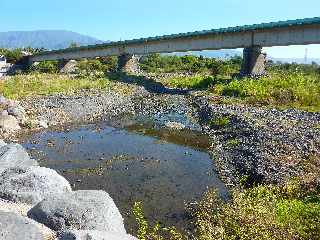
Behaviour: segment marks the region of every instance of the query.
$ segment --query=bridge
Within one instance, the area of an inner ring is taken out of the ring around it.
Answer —
[[[195,51],[243,48],[243,57],[244,59],[241,73],[245,75],[262,75],[265,71],[265,64],[266,56],[262,52],[262,47],[298,45],[320,44],[320,17],[310,18],[276,22],[257,24],[201,31],[137,39],[85,46],[52,51],[43,52],[29,57],[29,64],[42,61],[51,60],[57,60],[63,62],[85,58],[91,58],[111,56],[118,56],[120,70],[131,72],[133,63],[134,55],[143,55],[155,53],[165,53]]]

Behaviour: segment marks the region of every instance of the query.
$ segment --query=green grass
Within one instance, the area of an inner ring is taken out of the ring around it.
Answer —
[[[319,192],[315,195],[311,194],[303,197],[293,196],[287,192],[289,190],[285,187],[265,186],[258,186],[250,189],[242,190],[237,190],[232,193],[232,200],[229,202],[224,202],[219,199],[215,191],[208,191],[203,199],[199,204],[196,216],[196,228],[198,240],[229,239],[249,240],[254,239],[300,239],[313,240],[320,239],[320,203]],[[302,188],[296,190],[302,192]]]
[[[205,76],[197,75],[196,76],[186,77],[178,77],[172,78],[167,80],[167,85],[171,87],[187,89],[202,89],[207,88],[214,83],[214,78],[209,76]]]
[[[82,90],[87,89],[105,89],[109,87],[110,83],[109,79],[101,78],[96,79],[88,78],[71,78],[66,75],[52,74],[46,74],[35,73],[27,75],[18,75],[10,77],[9,79],[0,83],[0,92],[6,97],[12,99],[21,99],[28,96],[46,95],[50,95],[59,93],[68,94],[73,94]]]
[[[235,98],[239,98],[250,104],[255,104],[279,107],[280,108],[286,108],[290,107],[303,109],[311,111],[320,111],[320,75],[312,74],[304,74],[300,72],[273,72],[268,76],[257,79],[246,78],[242,79],[235,79],[229,82],[223,82],[214,86],[213,91],[215,94],[234,97]]]

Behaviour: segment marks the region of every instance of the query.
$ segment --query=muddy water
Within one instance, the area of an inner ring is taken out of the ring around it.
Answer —
[[[153,222],[159,221],[167,225],[175,225],[179,228],[187,228],[188,218],[185,209],[185,204],[199,199],[209,186],[218,189],[222,196],[226,196],[227,190],[214,172],[214,163],[206,151],[209,144],[208,138],[200,133],[192,131],[157,128],[135,123],[128,126],[124,129],[102,124],[86,125],[39,132],[25,138],[23,144],[34,158],[40,159],[40,165],[55,169],[69,180],[74,189],[102,189],[108,192],[117,204],[126,221],[128,230],[132,232],[134,227],[130,209],[135,201],[143,201],[146,217]]]

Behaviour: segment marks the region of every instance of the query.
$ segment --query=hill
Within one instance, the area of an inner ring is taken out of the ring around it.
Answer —
[[[71,43],[76,43],[79,45],[88,45],[92,44],[103,43],[104,42],[95,38],[77,33],[71,31],[59,30],[40,30],[38,31],[20,31],[0,32],[0,48],[11,48],[9,49],[18,48],[29,47],[38,48],[55,49],[59,49],[69,47]]]

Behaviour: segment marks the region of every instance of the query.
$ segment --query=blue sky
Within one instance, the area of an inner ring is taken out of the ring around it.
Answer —
[[[183,32],[241,25],[282,20],[320,16],[320,0],[267,0],[263,1],[255,0],[161,0],[154,1],[150,0],[45,0],[1,0],[1,12],[0,31],[27,30],[52,29],[65,29],[93,36],[103,40],[120,40]],[[267,53],[275,57],[303,57],[306,46],[296,46],[294,47],[286,47],[266,49]],[[307,47],[309,57],[320,57],[320,45]]]

